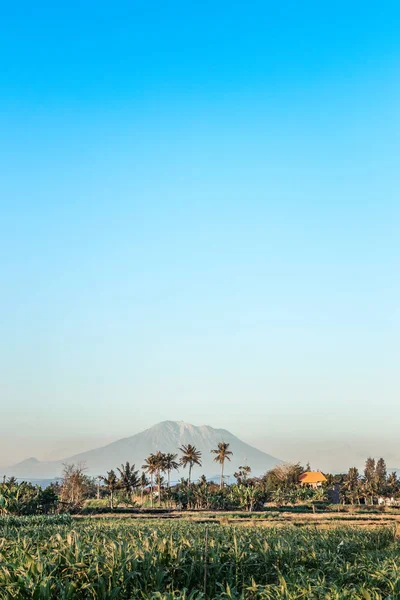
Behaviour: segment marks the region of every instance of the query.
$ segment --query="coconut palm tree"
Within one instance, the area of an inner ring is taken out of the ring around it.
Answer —
[[[3,482],[4,483],[10,487],[12,487],[16,485],[18,485],[18,481],[16,477],[14,476],[9,476],[5,482],[5,477],[4,475]]]
[[[382,496],[386,495],[387,487],[387,469],[385,461],[383,458],[379,458],[376,464],[375,474],[376,478],[377,493]]]
[[[177,459],[178,455],[175,453],[166,453],[164,456],[164,469],[167,474],[167,486],[168,496],[169,498],[170,486],[170,475],[172,470],[178,470],[179,466],[179,464],[176,459]]]
[[[155,468],[156,480],[158,488],[158,506],[161,507],[161,476],[162,472],[166,471],[166,455],[160,451],[156,451],[158,452],[154,455]]]
[[[151,453],[145,460],[145,464],[143,466],[142,464],[142,469],[150,475],[151,495],[151,507],[155,506],[154,505],[153,491],[154,477],[155,472],[156,474],[157,468],[157,459],[155,454]]]
[[[190,486],[191,478],[191,472],[194,464],[201,466],[201,452],[194,447],[196,446],[189,444],[183,446],[178,449],[182,452],[182,456],[180,460],[180,464],[185,468],[189,464],[189,472],[188,483]]]
[[[106,477],[102,476],[101,478],[108,489],[110,494],[110,508],[113,509],[114,507],[114,502],[113,504],[114,497],[114,493],[118,488],[118,479],[116,473],[112,470],[107,472],[107,476]]]
[[[372,505],[374,502],[374,497],[377,493],[377,485],[376,464],[374,458],[369,457],[366,461],[364,471],[364,488],[366,496],[366,503],[369,496]]]
[[[399,489],[399,481],[397,477],[396,471],[392,471],[394,472],[390,473],[387,479],[387,489],[389,494],[395,494]]]
[[[132,495],[134,491],[140,484],[138,476],[138,470],[135,470],[135,464],[131,465],[127,461],[125,465],[121,464],[121,467],[117,469],[120,474],[121,486],[125,489],[127,494]]]
[[[167,484],[168,490],[170,487],[170,475],[172,470],[178,470],[179,466],[179,462],[177,460],[178,455],[175,453],[166,453],[165,456],[165,472],[166,472],[168,476],[167,480]]]
[[[356,499],[359,505],[360,499],[361,484],[359,470],[355,467],[351,467],[346,475],[343,483],[342,488],[346,495],[349,499],[351,504],[353,504]]]
[[[225,460],[231,460],[230,456],[234,454],[229,449],[230,444],[225,442],[219,442],[217,449],[211,450],[211,453],[216,454],[214,461],[220,463],[221,467],[221,474],[220,487],[222,490],[223,484],[224,470],[224,466]]]
[[[144,490],[147,485],[148,485],[149,481],[147,477],[145,472],[142,471],[142,473],[140,477],[141,497],[141,505],[143,508],[143,502]]]

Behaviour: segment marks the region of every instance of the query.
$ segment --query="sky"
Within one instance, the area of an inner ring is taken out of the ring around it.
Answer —
[[[335,470],[362,465],[367,455],[384,456],[389,467],[400,467],[399,425],[400,243],[400,5],[396,2],[259,2],[97,2],[8,3],[2,7],[0,49],[0,466],[30,457],[57,459],[130,435],[167,418],[226,428],[246,441],[285,460],[309,460],[316,469]]]

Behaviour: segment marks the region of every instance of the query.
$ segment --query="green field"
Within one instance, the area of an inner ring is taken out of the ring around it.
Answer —
[[[349,527],[318,529],[311,527],[266,528],[247,525],[228,525],[179,522],[142,521],[87,518],[73,521],[69,516],[50,517],[0,518],[0,598],[69,599],[73,598],[124,599],[220,598],[279,599],[335,599],[350,598],[368,600],[400,598],[400,546],[392,527],[358,529]]]

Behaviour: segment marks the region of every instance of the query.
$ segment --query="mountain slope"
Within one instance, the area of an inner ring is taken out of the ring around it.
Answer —
[[[128,460],[139,468],[150,453],[160,450],[164,452],[179,452],[178,448],[185,444],[194,444],[202,453],[202,467],[193,468],[193,477],[198,476],[204,472],[208,477],[216,475],[219,471],[219,465],[213,461],[213,456],[210,451],[217,447],[218,442],[224,441],[230,444],[230,449],[233,453],[231,462],[226,463],[225,471],[227,475],[234,473],[240,465],[246,463],[251,467],[253,475],[260,475],[281,461],[245,443],[228,431],[223,429],[215,429],[209,426],[195,426],[184,422],[164,421],[144,431],[130,437],[119,440],[100,448],[78,454],[59,461],[40,462],[35,459],[29,459],[5,470],[5,474],[23,478],[55,478],[61,475],[63,463],[85,463],[89,475],[98,476]],[[176,479],[187,475],[181,467],[179,473],[172,474]]]

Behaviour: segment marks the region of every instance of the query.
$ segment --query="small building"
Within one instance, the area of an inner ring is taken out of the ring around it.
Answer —
[[[322,472],[316,471],[306,471],[299,476],[299,482],[302,487],[307,487],[315,489],[320,488],[327,480],[325,476]]]
[[[398,507],[400,506],[400,502],[394,498],[392,497],[378,497],[378,505],[381,506],[385,506]]]

